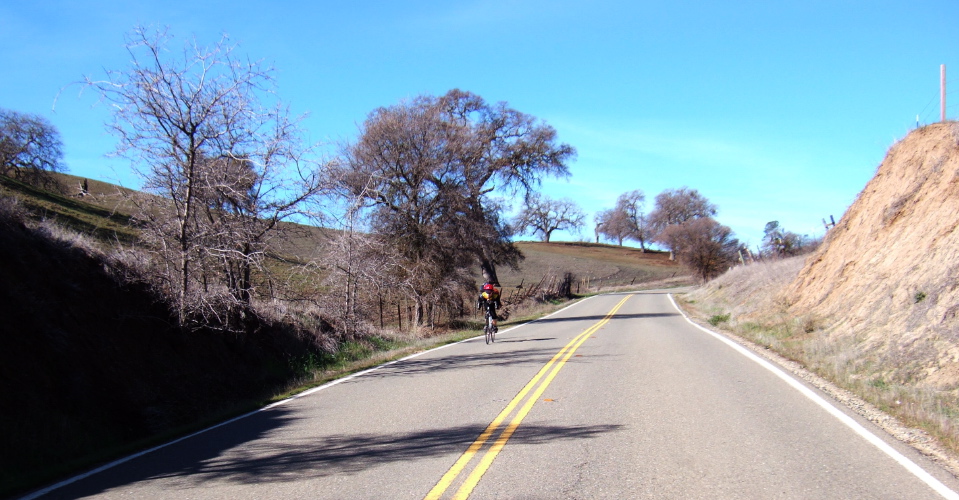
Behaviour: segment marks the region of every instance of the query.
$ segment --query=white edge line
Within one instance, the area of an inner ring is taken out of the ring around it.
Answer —
[[[391,365],[412,359],[422,355],[448,347],[467,342],[484,337],[480,335],[420,352],[367,369],[335,380],[250,412],[154,447],[122,458],[33,492],[20,498],[20,500],[32,500],[58,489],[142,456],[229,424],[267,410],[281,406],[289,402],[309,395]],[[552,313],[536,320],[530,321],[503,331],[504,334],[540,320],[545,319],[591,299],[592,296],[578,301]]]
[[[872,444],[897,462],[907,470],[934,490],[943,497],[952,500],[959,500],[959,494],[949,488],[918,465],[903,455],[873,433],[868,430],[849,416],[807,387],[774,365],[743,346],[724,336],[706,328],[692,321],[678,306],[670,292],[669,299],[673,306],[689,323],[728,345],[740,353],[768,370],[828,412],[867,441]]]

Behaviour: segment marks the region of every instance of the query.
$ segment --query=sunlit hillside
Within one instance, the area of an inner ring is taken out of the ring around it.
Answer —
[[[891,148],[874,176],[817,251],[807,257],[737,268],[686,297],[688,306],[717,327],[724,328],[797,361],[810,370],[901,419],[906,424],[929,432],[954,454],[959,453],[959,324],[959,230],[959,123],[951,122],[919,128]],[[920,431],[908,431],[899,434],[928,453],[934,448],[931,438]],[[950,458],[954,471],[959,472],[959,461]]]

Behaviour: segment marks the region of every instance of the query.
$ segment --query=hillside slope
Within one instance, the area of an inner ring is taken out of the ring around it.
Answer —
[[[187,331],[173,327],[174,317],[146,286],[123,282],[112,265],[44,225],[35,228],[10,213],[10,200],[0,198],[0,318],[0,396],[4,402],[0,425],[0,497],[130,450],[147,442],[250,407],[271,396],[299,374],[290,357],[306,351],[311,345],[293,332],[266,327],[257,335],[246,338],[205,331]]]
[[[755,345],[758,352],[770,357],[928,456],[934,457],[959,476],[959,322],[956,317],[959,310],[959,166],[959,122],[928,126],[913,132],[891,148],[872,179],[814,253],[808,256],[739,266],[680,299],[684,306],[698,318]]]
[[[792,314],[824,318],[835,341],[857,346],[856,363],[879,363],[890,381],[929,384],[941,389],[953,389],[959,386],[959,256],[959,139],[959,123],[948,123],[928,126],[913,132],[892,147],[873,178],[784,293]]]
[[[498,273],[503,286],[509,289],[523,283],[527,286],[533,285],[547,277],[562,277],[565,272],[572,273],[577,283],[582,285],[580,292],[586,293],[585,284],[593,291],[612,287],[639,284],[649,284],[666,280],[675,280],[675,284],[689,284],[693,282],[689,272],[675,261],[670,261],[668,252],[643,252],[639,249],[612,245],[577,242],[517,242],[517,246],[525,257],[519,270],[502,269]]]

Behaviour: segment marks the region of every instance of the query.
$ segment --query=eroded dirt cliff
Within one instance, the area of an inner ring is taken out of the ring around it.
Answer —
[[[890,380],[933,385],[941,390],[959,388],[959,230],[959,123],[950,122],[925,127],[914,131],[890,149],[876,174],[826,238],[819,250],[808,258],[804,268],[782,295],[791,313],[799,316],[820,318],[833,342],[855,346],[857,363],[876,363]]]

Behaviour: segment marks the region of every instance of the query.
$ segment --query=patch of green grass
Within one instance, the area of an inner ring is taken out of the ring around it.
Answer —
[[[340,344],[335,352],[311,352],[301,357],[290,360],[290,368],[301,377],[313,375],[320,372],[348,370],[353,363],[371,358],[375,353],[383,353],[401,349],[409,345],[402,342],[374,336],[360,340],[345,341]]]
[[[708,319],[708,323],[714,327],[719,325],[719,324],[728,322],[730,318],[730,313],[724,314],[717,314],[712,316]]]
[[[384,338],[380,337],[372,337],[367,340],[372,344],[374,349],[382,351],[386,351],[401,348],[404,344],[398,341]]]
[[[879,378],[874,379],[869,382],[869,385],[877,389],[882,390],[886,390],[890,387],[888,383],[881,377],[877,377]]]
[[[740,324],[740,331],[745,334],[754,334],[765,331],[768,329],[761,324],[754,322],[745,322]]]

